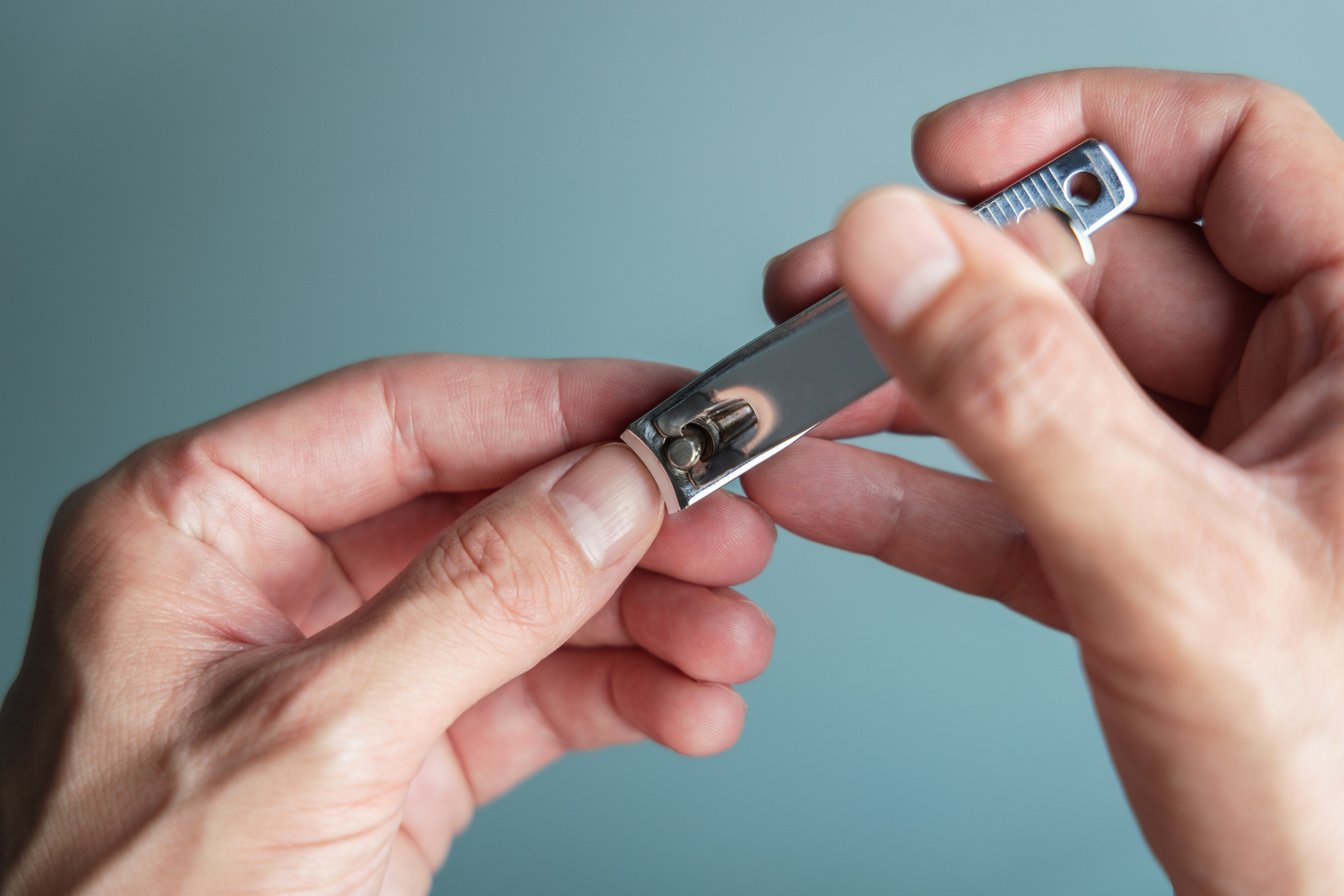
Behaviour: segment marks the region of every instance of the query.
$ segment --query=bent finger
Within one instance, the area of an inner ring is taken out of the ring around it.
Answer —
[[[1041,572],[1039,562],[1019,521],[1009,511],[992,483],[931,469],[903,459],[855,446],[806,437],[786,452],[746,474],[746,490],[788,530],[807,539],[876,558],[888,564],[962,592],[994,599],[1038,622],[1064,629],[1064,620]]]
[[[710,588],[638,570],[629,577],[618,592],[569,642],[574,647],[639,646],[694,679],[729,684],[743,683],[761,673],[770,660],[775,627],[763,610],[740,594],[727,588]]]
[[[148,476],[150,498],[176,494],[183,477],[199,477],[233,495],[274,506],[313,532],[333,531],[389,510],[425,493],[493,490],[546,461],[581,446],[616,437],[624,425],[686,381],[686,371],[662,365],[600,359],[559,361],[435,355],[377,359],[330,373],[148,447],[136,460]],[[176,506],[167,498],[169,513],[208,512],[212,507]]]
[[[543,662],[523,678],[510,682],[467,711],[454,725],[450,735],[478,803],[489,801],[568,751],[593,749],[637,741],[646,737],[685,755],[706,755],[726,749],[739,738],[745,715],[745,702],[727,686],[697,682],[639,649],[605,649],[601,650],[563,650]]]
[[[759,575],[769,559],[776,537],[774,522],[753,502],[729,492],[716,492],[683,512],[667,517],[657,537],[639,563],[642,568],[674,578],[713,587],[739,584]]]
[[[1112,144],[1139,186],[1138,212],[1190,222],[1202,219],[1210,247],[1235,278],[1264,294],[1277,294],[1309,273],[1344,257],[1344,235],[1336,225],[1344,213],[1344,144],[1306,102],[1286,90],[1245,77],[1127,69],[1091,69],[1030,77],[950,103],[919,121],[914,132],[915,166],[935,189],[963,200],[985,197],[1066,146],[1091,135]]]

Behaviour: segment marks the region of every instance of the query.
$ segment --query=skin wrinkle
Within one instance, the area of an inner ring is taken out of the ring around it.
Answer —
[[[575,449],[579,445],[565,409],[580,403],[567,401],[567,384],[569,380],[562,368],[552,368],[551,380],[554,386],[547,393],[551,399],[551,404],[546,413],[539,415],[540,419],[554,420],[560,435],[561,453],[567,453]]]
[[[469,819],[475,804],[474,797],[465,781],[464,770],[445,731],[430,747],[423,762],[412,778],[406,791],[399,823],[400,828],[413,837],[425,855],[425,873],[431,873],[445,860],[450,847],[449,836]]]
[[[166,779],[176,782],[152,817],[128,836],[128,842],[155,826],[173,810],[188,807],[208,793],[222,789],[257,762],[280,756],[304,742],[300,732],[281,740],[270,737],[248,743],[261,743],[261,749],[235,754],[232,750],[221,752],[216,748],[204,754],[201,749],[212,742],[209,733],[215,727],[207,725],[198,731],[194,741],[170,741],[156,764],[160,771],[172,769],[177,771]],[[237,683],[248,689],[242,699],[219,704],[220,690],[211,691],[213,696],[202,709],[231,718],[238,714],[251,715],[254,706],[262,706],[267,713],[252,726],[261,731],[277,729],[272,720],[286,713],[288,701],[275,701],[273,688],[268,680],[265,692],[270,699],[258,701],[249,696],[255,686],[257,655],[251,654],[246,661],[251,668]],[[180,829],[180,818],[174,825]],[[290,696],[299,695],[296,689]],[[236,710],[227,709],[231,704]]]
[[[328,544],[339,564],[349,577],[357,594],[365,601],[382,590],[446,528],[478,504],[488,493],[456,493],[430,492],[374,517],[318,536]]]
[[[423,568],[428,576],[427,586],[417,590],[422,602],[432,605],[445,593],[462,602],[473,616],[494,631],[502,621],[506,628],[535,629],[547,618],[546,608],[533,605],[530,584],[522,581],[519,572],[512,564],[514,551],[507,536],[487,514],[477,512],[464,521],[463,526],[439,539],[429,550]]]
[[[626,720],[634,728],[639,730],[640,726],[635,723],[628,707],[624,705],[625,701],[621,698],[615,671],[615,663],[607,667],[604,692],[607,699],[619,717]]]
[[[525,708],[533,715],[540,729],[550,741],[552,741],[559,752],[574,748],[575,744],[569,742],[537,694],[535,676],[530,672],[520,678],[521,694]],[[609,665],[607,675],[609,680],[612,673]],[[611,687],[608,682],[607,689]]]
[[[1262,119],[1269,119],[1271,123],[1283,120],[1289,113],[1285,100],[1291,102],[1294,112],[1311,111],[1298,98],[1278,88],[1254,82],[1240,115],[1226,140],[1214,167],[1210,168],[1208,191],[1213,190],[1218,173],[1234,171],[1225,161],[1232,149],[1251,143],[1250,128],[1255,125],[1257,143],[1262,140],[1264,132],[1270,129]],[[1261,288],[1265,292],[1282,292],[1290,290],[1304,279],[1322,269],[1338,265],[1344,260],[1344,241],[1337,240],[1333,249],[1320,247],[1300,258],[1296,268],[1282,272],[1277,282]],[[1245,215],[1247,219],[1274,221],[1276,216],[1263,213],[1272,198],[1272,191],[1262,190],[1236,191],[1238,202],[1258,204]],[[1264,174],[1271,182],[1287,174],[1286,180],[1296,180],[1287,169],[1288,161],[1271,155],[1260,166],[1277,166]],[[1231,269],[1241,260],[1235,257],[1224,257],[1215,243],[1212,247],[1215,255]]]
[[[1314,273],[1299,284],[1297,288],[1320,297],[1313,303],[1319,307],[1315,315],[1320,318],[1319,332],[1314,340],[1316,353],[1319,358],[1329,358],[1344,355],[1344,299],[1338,298],[1344,295],[1344,262],[1339,262]],[[1319,280],[1327,281],[1324,285],[1316,288]]]
[[[482,805],[483,801],[472,776],[469,771],[469,765],[464,763],[461,749],[457,742],[454,730],[450,725],[446,730],[444,735],[453,757],[454,767],[458,770],[468,798],[466,801],[459,801],[454,805],[466,805],[466,811],[457,813],[461,816],[459,823],[456,819],[452,826],[452,836],[457,836],[469,825],[475,814],[475,807]]]
[[[436,468],[420,441],[415,423],[414,410],[410,405],[399,402],[395,368],[385,367],[379,378],[389,429],[389,440],[390,468],[404,493],[417,494],[430,488],[438,479]]]
[[[903,539],[903,531],[907,509],[908,491],[901,477],[893,477],[886,485],[878,499],[887,511],[881,527],[876,531],[876,541],[870,545],[866,545],[866,553],[876,558],[899,556]],[[879,483],[874,483],[869,487],[874,490],[879,488]]]
[[[284,511],[241,472],[222,462],[207,440],[197,439],[183,450],[199,459],[171,479],[172,485],[158,500],[167,501],[169,492],[175,495],[170,504],[163,504],[161,517],[165,523],[219,555],[235,570],[251,582],[248,572],[232,553],[221,549],[221,539],[211,539],[204,526],[193,526],[182,524],[180,514],[170,509],[183,500],[188,501],[190,519],[202,519],[211,516],[201,511],[197,503],[198,490],[186,487],[185,483],[204,474],[207,482],[211,472],[224,475],[242,486],[263,511],[275,511],[305,534],[304,548],[317,550],[320,559],[310,557],[301,564],[299,569],[291,571],[285,578],[314,578],[313,571],[320,566],[324,572],[315,577],[320,581],[328,579],[334,572],[336,588],[343,588],[358,601],[357,590],[327,543],[310,532],[302,522]],[[295,602],[275,594],[265,594],[266,598],[278,608],[292,610],[291,620],[298,624],[312,609],[319,594],[310,591],[301,601]],[[219,534],[228,520],[228,514],[213,514]],[[243,500],[231,501],[231,507],[242,508]],[[205,491],[217,495],[219,488],[207,487]],[[296,557],[296,551],[288,550],[287,557]],[[302,571],[305,566],[310,571],[305,575]]]
[[[438,863],[431,860],[427,851],[413,832],[404,826],[400,826],[393,837],[403,839],[414,852],[416,857],[423,866],[426,878],[432,880],[432,870]],[[379,891],[381,893],[381,886],[385,872],[384,867],[370,883],[380,884]],[[391,857],[389,853],[389,861]]]
[[[401,816],[402,806],[398,805],[383,816],[371,819],[365,826],[328,837],[317,837],[313,838],[295,837],[282,841],[266,844],[259,849],[269,852],[284,852],[297,848],[325,848],[337,846],[368,837],[386,828]],[[389,836],[394,836],[398,828],[392,828],[393,833]]]
[[[627,617],[626,593],[632,579],[627,578],[618,588],[610,600],[615,602],[615,619],[618,630],[618,637],[631,643],[635,643]]]
[[[1232,401],[1232,407],[1227,411],[1216,405],[1215,412],[1222,428],[1236,434],[1234,438],[1226,439],[1223,451],[1237,457],[1240,462],[1252,465],[1260,462],[1246,455],[1246,446],[1265,441],[1258,434],[1266,417],[1292,393],[1293,387],[1320,359],[1315,333],[1316,319],[1299,291],[1295,290],[1274,300],[1281,314],[1256,326],[1247,347],[1245,360],[1262,361],[1264,366],[1287,355],[1288,360],[1280,366],[1279,373],[1272,382],[1239,376],[1234,381],[1234,388],[1228,390],[1220,401]],[[1222,422],[1232,409],[1236,411],[1235,422]]]
[[[1023,529],[1019,526],[1009,536],[1005,547],[1000,554],[994,570],[988,578],[989,585],[984,596],[1002,603],[1011,609],[1019,610],[1026,605],[1024,598],[1026,592],[1023,586],[1027,583],[1029,572],[1035,568],[1035,553]],[[1039,587],[1039,582],[1030,583]]]
[[[1014,519],[1012,530],[1004,533],[1003,546],[991,556],[995,557],[994,570],[981,580],[985,583],[975,590],[980,596],[996,601],[1052,627],[1068,630],[1053,600],[1033,600],[1028,586],[1040,587],[1039,572],[1034,550],[1024,529]],[[891,564],[902,554],[900,531],[905,528],[908,499],[905,489],[898,486],[896,490],[899,494],[894,499],[889,490],[882,499],[888,515],[883,521],[878,543],[865,553]],[[898,477],[891,482],[902,483],[902,478]],[[985,527],[973,524],[973,528],[980,529]]]
[[[325,588],[317,591],[309,602],[301,620],[296,623],[299,629],[306,634],[313,634],[312,620],[316,611],[324,608],[327,600],[345,598],[342,602],[354,608],[365,602],[368,598],[356,585],[353,578],[330,543],[319,536],[315,536],[323,546],[331,567],[336,573],[335,581]]]
[[[1236,392],[1231,387],[1236,378],[1240,366],[1246,354],[1247,348],[1254,331],[1254,326],[1247,329],[1242,339],[1232,348],[1228,352],[1228,358],[1219,375],[1216,388],[1214,392],[1206,406],[1211,419],[1214,407],[1221,397]]]
[[[1312,302],[1310,294],[1299,284],[1281,297],[1280,302],[1291,312],[1287,317],[1288,330],[1280,347],[1287,359],[1283,369],[1284,375],[1280,382],[1275,384],[1275,392],[1280,394],[1289,390],[1315,369],[1324,357],[1321,328],[1328,325],[1331,317],[1338,315],[1338,303],[1319,304]],[[1264,396],[1259,398],[1261,404],[1272,404],[1272,396]]]

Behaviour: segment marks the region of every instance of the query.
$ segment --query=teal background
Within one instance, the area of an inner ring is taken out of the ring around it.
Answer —
[[[332,367],[374,355],[426,350],[523,355],[623,355],[704,366],[764,328],[758,274],[769,256],[826,227],[846,199],[872,183],[913,180],[907,133],[916,116],[952,98],[1029,72],[1097,63],[1244,71],[1301,91],[1337,126],[1344,118],[1338,48],[1344,13],[1336,2],[926,3],[646,3],[42,2],[0,3],[0,682],[16,672],[31,610],[36,562],[48,518],[62,495],[140,444]],[[745,590],[771,610],[780,627],[774,666],[744,691],[752,706],[744,741],[726,756],[692,762],[649,746],[571,757],[484,811],[454,849],[436,893],[874,893],[1143,894],[1169,891],[1134,826],[1106,758],[1070,642],[997,609],[854,557],[782,537],[773,566]],[[905,442],[900,449],[942,467],[959,464],[942,444]]]

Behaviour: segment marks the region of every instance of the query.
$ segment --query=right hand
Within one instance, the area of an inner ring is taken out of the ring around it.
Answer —
[[[776,317],[785,317],[842,284],[849,290],[874,347],[898,382],[830,426],[830,436],[889,427],[949,437],[992,481],[958,477],[850,446],[810,438],[748,477],[747,491],[786,527],[809,538],[859,551],[961,590],[989,596],[1076,637],[1111,753],[1144,832],[1179,893],[1344,893],[1344,286],[1344,144],[1299,97],[1249,79],[1107,69],[1030,78],[947,106],[921,121],[915,132],[915,160],[933,187],[965,201],[981,198],[1058,149],[1091,134],[1110,143],[1136,178],[1140,206],[1098,235],[1099,266],[1071,280],[1076,297],[1025,246],[961,210],[901,188],[877,191],[854,202],[831,233],[780,256],[767,271],[766,300]],[[1058,260],[1068,243],[1055,242],[1041,255]]]

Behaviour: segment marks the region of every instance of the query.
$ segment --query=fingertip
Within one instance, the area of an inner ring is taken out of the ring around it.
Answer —
[[[916,119],[911,128],[911,141],[912,155],[918,168],[921,157],[925,156],[924,148],[937,132],[939,120],[953,103],[947,103],[921,115]]]
[[[688,653],[679,666],[687,674],[700,681],[724,684],[740,684],[759,676],[768,665],[772,656],[776,629],[774,622],[762,608],[735,592],[724,589],[709,592],[702,618],[698,621],[698,635],[694,643],[694,651]]]
[[[780,322],[791,317],[835,290],[838,286],[831,233],[822,233],[778,255],[768,263],[764,272],[762,290],[766,310],[774,321]]]
[[[613,697],[620,712],[634,727],[653,740],[679,753],[690,756],[702,756],[720,752],[733,744],[739,737],[745,720],[746,704],[740,695],[727,685],[693,680],[672,667],[647,655],[634,654],[629,656],[613,674],[611,685]]]
[[[745,699],[729,685],[692,682],[695,692],[688,702],[688,711],[679,724],[669,730],[665,745],[684,755],[696,757],[713,755],[725,751],[737,742],[744,728],[747,706]]]
[[[719,503],[724,509],[723,514],[738,518],[737,527],[744,540],[757,548],[755,555],[759,558],[762,569],[768,560],[778,535],[775,521],[765,510],[748,496],[734,492],[724,491],[719,494]]]
[[[771,276],[771,272],[777,262],[783,253],[781,253],[770,257],[762,268],[762,276],[763,288],[767,287],[770,281]]]
[[[1063,213],[1048,209],[1032,211],[1022,216],[1016,224],[1006,229],[1005,233],[1061,280],[1067,280],[1090,266],[1096,257],[1088,255],[1092,252],[1090,240],[1085,234],[1075,231]]]
[[[744,527],[744,534],[754,548],[752,559],[757,561],[755,568],[742,581],[748,581],[763,572],[771,557],[778,540],[778,528],[775,521],[766,510],[748,496],[733,493],[732,500],[751,514],[743,513],[744,518],[753,521]]]
[[[769,561],[777,536],[775,523],[761,507],[748,499],[725,490],[711,495],[687,510],[667,517],[658,536],[640,563],[644,568],[698,584],[716,587],[739,584],[757,576]]]
[[[978,201],[1022,172],[1022,165],[1050,157],[1061,149],[1061,130],[1072,126],[1058,110],[1063,99],[1056,75],[1045,75],[1018,80],[952,100],[920,119],[912,133],[912,155],[917,172],[935,191],[966,201]],[[1022,122],[1036,120],[1034,127],[1025,127]],[[994,152],[985,152],[985,147],[994,147]]]
[[[777,626],[767,612],[752,601],[739,599],[743,609],[735,625],[725,627],[726,654],[736,657],[738,665],[724,670],[721,677],[721,683],[740,684],[755,678],[763,673],[771,661],[777,632]]]
[[[945,144],[944,135],[949,118],[948,111],[956,105],[958,101],[953,101],[926,113],[916,120],[911,132],[911,144],[912,160],[916,170],[923,180],[938,190],[943,182],[940,161]]]
[[[732,589],[713,589],[649,574],[638,574],[624,588],[620,611],[624,626],[632,641],[689,677],[701,681],[730,684],[741,683],[759,675],[769,663],[773,650],[775,630],[773,621],[759,607]]]

